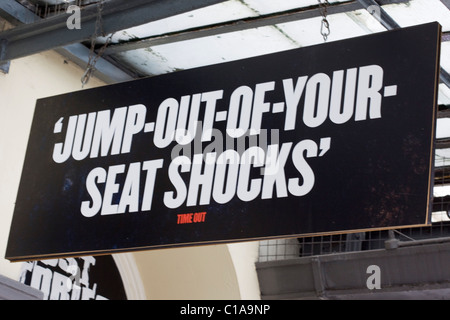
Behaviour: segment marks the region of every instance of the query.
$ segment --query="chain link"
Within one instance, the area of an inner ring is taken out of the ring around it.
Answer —
[[[102,36],[105,37],[106,35],[103,29],[103,17],[102,19],[103,4],[104,0],[102,0],[97,4],[98,10],[97,20],[96,21],[94,34],[92,35],[91,40],[90,50],[88,64],[84,73],[81,79],[82,89],[88,83],[93,74],[96,70],[95,66],[100,57],[102,56],[107,47],[110,43],[114,34],[112,33],[106,38],[105,42],[101,48],[100,48],[96,54],[95,51],[96,37]]]
[[[321,26],[320,32],[323,37],[324,41],[326,42],[331,32],[330,27],[329,21],[327,19],[327,14],[328,14],[327,10],[329,5],[329,1],[327,0],[318,0],[319,4],[319,9],[322,17]]]

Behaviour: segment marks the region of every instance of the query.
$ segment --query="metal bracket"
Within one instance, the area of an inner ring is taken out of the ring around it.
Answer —
[[[358,0],[359,3],[372,15],[388,30],[396,29],[400,27],[397,22],[388,15],[385,11],[376,1],[372,0]]]
[[[314,285],[316,292],[317,296],[319,297],[323,297],[325,293],[325,288],[321,265],[320,257],[316,256],[316,257],[311,258],[311,264],[313,273]]]
[[[6,39],[0,39],[0,61],[1,61],[5,58],[8,42]],[[9,72],[10,65],[10,61],[8,61],[0,63],[0,71],[6,74]]]

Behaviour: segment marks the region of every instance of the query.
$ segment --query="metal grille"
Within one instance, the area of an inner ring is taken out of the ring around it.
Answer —
[[[43,19],[60,14],[65,14],[67,9],[71,5],[75,5],[81,8],[100,2],[102,0],[15,0],[19,3],[28,9],[36,15]]]
[[[359,251],[385,249],[385,241],[389,239],[389,231],[383,230],[358,233],[297,238],[293,239],[284,239],[260,241],[259,250],[259,262],[293,259],[300,257]],[[398,230],[394,230],[394,234],[397,239],[403,241],[411,241],[438,238],[450,237],[450,221],[439,221],[430,226],[424,227],[410,228]],[[448,220],[448,216],[443,219]]]
[[[270,261],[279,260],[293,259],[299,257],[299,253],[300,245],[298,239],[278,239],[276,240],[268,240],[260,241],[259,248],[259,261],[262,262]]]

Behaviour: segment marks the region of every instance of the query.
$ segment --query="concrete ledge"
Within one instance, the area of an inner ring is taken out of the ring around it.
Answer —
[[[42,300],[44,296],[44,293],[38,290],[23,284],[0,275],[0,300]]]
[[[256,267],[260,286],[262,299],[408,299],[450,299],[450,243],[431,244],[401,247],[391,250],[375,250],[307,257],[289,260],[256,263]],[[368,268],[376,265],[379,269],[378,281],[380,289],[369,289],[368,285],[373,279],[374,274]]]

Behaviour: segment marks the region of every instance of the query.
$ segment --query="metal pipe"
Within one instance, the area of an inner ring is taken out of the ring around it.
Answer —
[[[63,46],[87,40],[95,33],[95,28],[97,21],[98,11],[97,6],[93,5],[86,8],[82,11],[81,20],[82,29],[69,30],[66,25],[68,16],[65,14],[58,15],[29,24],[23,25],[0,33],[0,39],[4,39],[8,41],[5,55],[0,62],[7,61]],[[133,27],[175,15],[220,3],[227,0],[199,0],[195,1],[175,0],[111,0],[103,3],[102,16],[102,30],[107,34]]]

